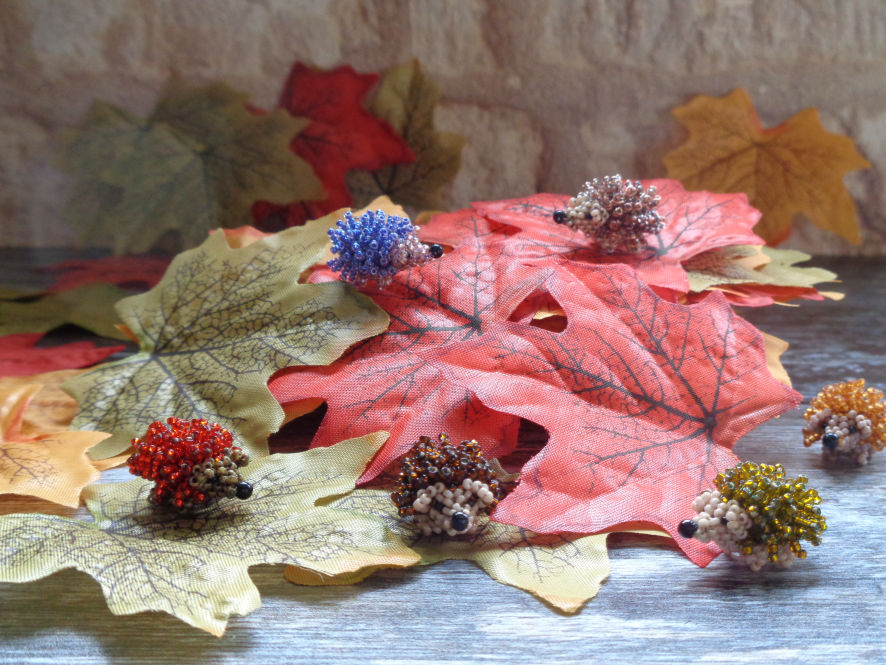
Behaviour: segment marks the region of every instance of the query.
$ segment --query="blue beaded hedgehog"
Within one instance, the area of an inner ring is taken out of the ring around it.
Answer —
[[[401,270],[421,265],[443,255],[443,247],[437,244],[428,245],[421,242],[416,235],[417,229],[408,218],[387,214],[381,210],[366,212],[355,220],[351,212],[346,212],[343,220],[339,220],[336,227],[328,231],[332,244],[332,252],[337,256],[326,264],[329,268],[340,273],[343,280],[362,287],[370,278],[376,280],[379,288],[385,288],[391,281],[394,274]]]

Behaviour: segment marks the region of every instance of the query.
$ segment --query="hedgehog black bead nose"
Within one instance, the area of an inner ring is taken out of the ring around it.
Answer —
[[[693,520],[686,519],[680,522],[678,527],[678,531],[680,535],[686,538],[691,538],[695,534],[698,529],[698,524]]]
[[[249,483],[245,481],[241,481],[237,483],[235,493],[236,498],[243,500],[248,499],[253,493],[253,486]]]
[[[831,450],[835,450],[839,443],[839,438],[836,434],[832,433],[827,433],[821,438],[823,446]]]
[[[561,224],[565,223],[567,216],[565,210],[555,210],[553,214],[553,218],[556,223]]]
[[[461,512],[454,512],[451,517],[451,523],[452,529],[460,533],[467,530],[470,524],[470,519],[467,513]]]

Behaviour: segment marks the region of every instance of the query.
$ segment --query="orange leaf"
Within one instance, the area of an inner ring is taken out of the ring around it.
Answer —
[[[0,378],[0,393],[33,384],[38,384],[43,387],[30,401],[22,416],[20,432],[23,437],[35,438],[45,432],[65,430],[69,426],[78,410],[78,401],[60,389],[61,384],[88,371],[81,369],[71,369],[69,370],[60,370],[27,376],[9,376]]]
[[[35,437],[26,437],[21,432],[22,417],[31,399],[42,387],[38,385],[30,384],[0,391],[0,494],[10,493],[28,495],[73,507],[78,506],[80,493],[83,487],[99,478],[99,473],[86,456],[86,451],[110,435],[99,432],[66,431],[41,434]]]
[[[763,129],[747,91],[740,88],[721,98],[698,96],[685,105],[673,110],[673,114],[689,130],[689,138],[684,144],[665,156],[663,160],[669,176],[678,179],[689,189],[705,189],[718,192],[746,192],[751,204],[763,212],[762,220],[754,230],[770,244],[779,244],[790,234],[792,219],[798,213],[805,214],[817,227],[835,232],[854,244],[859,244],[860,238],[855,207],[843,183],[843,177],[846,172],[870,167],[870,163],[859,154],[852,139],[824,131],[815,108],[803,110],[775,128]]]

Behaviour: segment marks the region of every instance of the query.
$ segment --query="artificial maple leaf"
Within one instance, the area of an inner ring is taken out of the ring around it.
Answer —
[[[61,369],[81,368],[98,363],[124,348],[123,346],[114,346],[96,347],[90,342],[77,342],[51,347],[36,347],[35,345],[43,335],[39,333],[32,334],[19,334],[0,337],[0,378],[10,376],[26,376]]]
[[[279,202],[321,198],[323,188],[307,164],[288,149],[289,142],[308,122],[304,119],[297,119],[282,110],[259,116],[247,110],[247,97],[220,83],[200,88],[186,88],[180,81],[172,80],[149,118],[143,120],[106,103],[96,102],[82,127],[68,139],[61,166],[83,179],[68,208],[68,218],[81,229],[83,237],[102,246],[112,237],[115,253],[147,251],[166,231],[177,231],[186,247],[201,243],[209,230],[218,226],[235,227],[249,222],[252,203],[258,199]]]
[[[546,428],[550,436],[547,445],[523,467],[520,485],[495,509],[494,519],[542,533],[594,533],[629,524],[654,524],[676,537],[677,524],[691,513],[691,502],[720,472],[738,462],[731,449],[736,440],[760,423],[798,404],[800,396],[773,378],[767,367],[763,338],[755,328],[737,316],[719,293],[694,306],[675,305],[659,298],[626,266],[599,267],[571,265],[552,274],[545,287],[564,309],[568,322],[565,331],[557,333],[514,321],[491,326],[480,339],[450,345],[424,356],[459,386],[469,386],[487,407],[525,418]],[[677,542],[695,562],[704,566],[719,550],[681,537]]]
[[[123,256],[81,260],[67,260],[48,266],[44,270],[59,275],[49,291],[57,292],[65,291],[96,283],[106,283],[125,288],[149,289],[157,284],[171,261],[169,257],[147,255],[145,256]]]
[[[0,391],[17,389],[27,385],[41,385],[42,389],[31,398],[21,420],[20,431],[23,436],[33,438],[42,433],[68,429],[78,409],[77,402],[60,388],[61,384],[83,373],[83,369],[65,369],[24,376],[0,376]]]
[[[579,610],[586,601],[595,596],[609,573],[608,551],[606,545],[607,534],[580,537],[534,534],[522,528],[489,521],[484,521],[475,534],[461,538],[422,537],[421,532],[412,521],[400,519],[387,491],[382,490],[364,489],[355,491],[329,504],[333,508],[377,516],[402,543],[420,555],[420,565],[428,565],[451,559],[472,560],[498,582],[526,590],[562,611],[570,613]],[[299,584],[317,584],[315,575],[298,567],[288,566],[285,573],[286,579]],[[370,567],[357,574],[347,574],[347,583],[359,582],[378,567]]]
[[[125,296],[126,292],[110,284],[92,284],[67,291],[47,294],[36,299],[24,301],[0,302],[0,335],[9,335],[23,333],[43,333],[66,324],[73,324],[90,331],[100,336],[117,339],[126,339],[115,326],[118,320],[113,307],[116,302]]]
[[[95,460],[120,453],[154,421],[170,416],[208,419],[230,430],[243,448],[256,455],[267,454],[266,437],[281,425],[284,414],[266,387],[268,376],[285,366],[330,363],[352,344],[387,328],[388,318],[372,301],[344,283],[298,284],[299,274],[325,253],[330,217],[262,239],[238,250],[228,246],[224,233],[214,233],[201,246],[176,256],[160,283],[149,292],[122,300],[116,307],[122,319],[140,341],[140,352],[123,360],[103,365],[65,385],[82,406],[73,426],[84,429],[102,429],[115,435],[91,452]]]
[[[691,189],[707,189],[719,192],[745,192],[753,205],[762,211],[763,217],[755,231],[771,244],[778,244],[788,237],[794,215],[803,213],[819,228],[835,232],[854,244],[861,242],[855,207],[843,183],[845,172],[871,167],[870,163],[859,154],[852,139],[824,131],[815,108],[802,111],[775,128],[764,129],[746,91],[740,88],[721,98],[698,96],[685,105],[672,110],[675,116],[689,131],[687,142],[662,158],[669,174]]]
[[[819,292],[815,285],[822,282],[835,280],[838,275],[827,270],[815,267],[802,267],[795,265],[809,260],[811,256],[802,252],[765,247],[761,248],[739,245],[707,251],[691,258],[683,264],[689,276],[691,293],[690,302],[698,299],[697,295],[710,290],[722,290],[733,304],[749,306],[764,306],[779,302],[785,302],[793,298],[823,299],[826,293]],[[826,296],[834,298],[834,293]]]
[[[83,494],[95,523],[44,515],[13,515],[0,517],[0,539],[6,546],[0,554],[0,581],[27,582],[66,568],[75,568],[92,576],[102,587],[109,609],[115,614],[129,614],[150,610],[166,612],[191,625],[221,636],[231,614],[245,615],[260,606],[259,592],[247,574],[251,565],[285,563],[332,575],[373,565],[412,565],[419,557],[392,537],[383,522],[372,515],[314,506],[319,498],[351,491],[364,466],[385,438],[382,432],[324,449],[286,455],[277,454],[251,462],[244,474],[256,490],[248,501],[224,500],[208,511],[187,517],[156,509],[147,499],[151,484],[141,479],[123,483],[90,486]]]
[[[397,203],[424,209],[439,208],[443,189],[456,175],[460,166],[464,138],[456,134],[436,131],[434,121],[434,109],[440,97],[439,88],[423,74],[418,61],[414,61],[389,69],[368,105],[371,112],[391,125],[406,142],[415,155],[415,160],[407,164],[397,164],[368,172],[353,172],[347,180],[357,199],[366,201],[381,194],[387,195]]]
[[[291,149],[312,166],[326,193],[326,198],[319,201],[300,201],[285,207],[285,211],[268,206],[253,208],[253,214],[266,215],[274,212],[286,214],[287,226],[300,224],[309,219],[315,219],[343,207],[350,207],[353,202],[345,180],[347,172],[356,169],[373,171],[389,165],[413,162],[416,158],[408,145],[387,122],[375,117],[364,108],[362,101],[379,80],[378,74],[358,74],[351,66],[342,66],[328,71],[312,68],[296,61],[291,70],[278,104],[294,116],[308,118],[311,122],[292,140]]]
[[[392,433],[388,443],[371,463],[361,481],[376,477],[395,459],[409,450],[421,435],[450,434],[454,440],[477,439],[490,457],[504,456],[515,444],[519,419],[490,411],[480,404],[469,388],[456,386],[445,380],[438,370],[419,357],[418,353],[452,341],[475,338],[494,322],[507,320],[524,300],[545,280],[545,269],[525,266],[502,253],[504,245],[497,234],[488,232],[488,222],[475,213],[473,232],[469,220],[462,220],[463,239],[459,247],[436,261],[396,274],[391,284],[382,291],[372,285],[361,289],[391,316],[391,326],[384,334],[356,346],[336,362],[321,368],[290,368],[276,374],[268,385],[283,407],[295,406],[289,417],[305,412],[302,405],[316,406],[318,397],[328,404],[327,413],[311,445],[329,445],[349,433],[355,435],[380,429],[381,424]],[[332,279],[335,275],[328,270],[315,273],[312,279]]]
[[[104,433],[71,431],[45,432],[35,436],[24,436],[21,431],[22,417],[32,397],[42,388],[38,385],[25,385],[0,391],[0,494],[19,494],[32,496],[71,507],[78,507],[80,493],[83,487],[97,479],[100,474],[86,455],[87,450],[108,436]]]
[[[538,194],[521,198],[472,204],[474,211],[496,223],[495,231],[502,233],[502,224],[512,228],[504,231],[510,238],[506,251],[518,260],[557,256],[581,263],[607,264],[622,263],[632,266],[645,282],[660,292],[686,293],[689,289],[689,282],[681,263],[692,256],[709,249],[738,244],[763,244],[751,230],[759,219],[759,212],[749,205],[746,196],[714,194],[707,192],[687,192],[676,180],[642,180],[644,187],[656,186],[662,199],[658,209],[665,221],[664,229],[656,236],[650,236],[648,248],[635,254],[606,254],[579,232],[553,222],[554,210],[565,209],[570,197],[556,194]],[[452,216],[440,215],[422,228],[422,239],[458,246],[462,226]],[[461,211],[457,213],[470,218],[473,213]]]

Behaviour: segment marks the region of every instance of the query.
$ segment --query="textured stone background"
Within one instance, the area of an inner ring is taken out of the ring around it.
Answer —
[[[818,106],[828,129],[852,136],[874,168],[847,177],[862,219],[865,244],[857,249],[800,221],[788,245],[822,253],[886,253],[886,193],[882,186],[886,157],[886,4],[881,0],[586,0],[0,0],[0,245],[72,246],[76,240],[59,215],[72,183],[50,165],[61,131],[77,125],[94,98],[102,98],[136,112],[148,112],[165,80],[174,72],[197,84],[220,78],[251,93],[258,105],[272,106],[293,60],[329,67],[348,62],[360,71],[379,71],[415,56],[445,92],[437,124],[468,136],[463,168],[449,194],[448,206],[461,206],[473,199],[505,198],[537,191],[575,192],[588,176],[617,172],[639,178],[664,175],[661,156],[681,142],[685,133],[668,111],[698,93],[720,96],[741,85],[749,91],[765,124],[776,125],[804,107]]]

